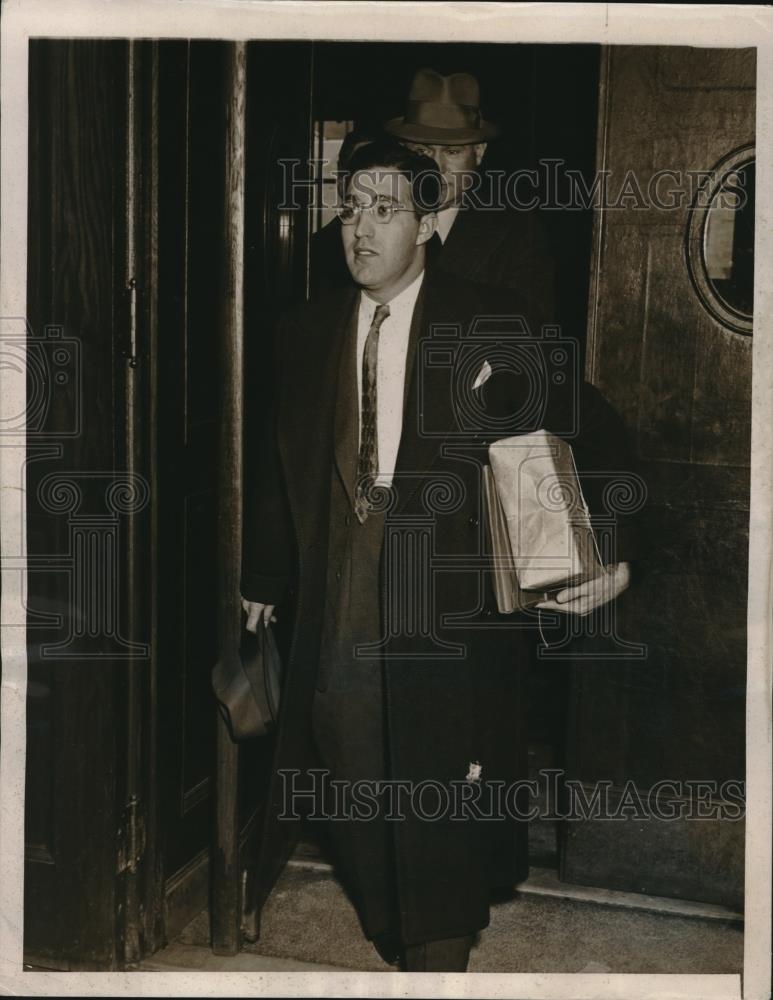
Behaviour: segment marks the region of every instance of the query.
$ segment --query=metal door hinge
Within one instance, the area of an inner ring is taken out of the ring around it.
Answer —
[[[144,853],[146,844],[145,829],[145,816],[137,796],[133,796],[126,805],[121,815],[121,821],[117,834],[117,874],[125,871],[135,874]]]

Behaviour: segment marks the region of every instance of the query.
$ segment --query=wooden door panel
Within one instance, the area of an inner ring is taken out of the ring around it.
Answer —
[[[167,892],[166,921],[177,928],[206,906],[212,814],[212,779],[214,763],[214,711],[209,676],[217,657],[217,452],[220,387],[216,345],[221,287],[219,266],[223,210],[223,42],[165,42],[159,44],[158,258],[157,408],[159,539],[157,552],[159,588],[159,717],[163,743],[158,763],[163,819],[163,862]]]
[[[691,447],[692,462],[729,467],[740,466],[748,469],[751,459],[751,437],[750,433],[752,360],[749,340],[720,328],[705,316],[697,345],[695,363],[694,408]]]
[[[209,678],[218,650],[218,522],[222,336],[225,100],[223,68],[227,42],[38,42],[31,44],[29,302],[31,357],[48,334],[71,339],[81,348],[82,374],[52,395],[28,447],[30,668],[27,789],[26,946],[27,959],[62,968],[118,968],[149,953],[208,905],[212,838],[215,711]],[[286,226],[275,211],[276,186],[251,201],[253,253],[262,262],[244,302],[258,381],[268,379],[265,356],[272,313],[280,298],[302,297],[305,285],[306,223],[303,211]],[[258,172],[274,168],[279,149],[302,159],[307,155],[309,125],[296,111],[310,100],[310,46],[301,44],[273,54],[270,68],[257,52],[253,60]],[[147,495],[128,537],[122,511],[104,510],[108,487],[131,462]],[[265,744],[243,753],[240,814],[244,825],[260,803],[271,748]],[[73,539],[110,543],[101,578],[82,579],[72,572]],[[43,501],[37,490],[53,472],[66,476],[56,506]],[[110,630],[90,629],[95,608],[110,613]],[[276,281],[277,246],[292,266]],[[280,101],[269,86],[284,74],[288,82]],[[62,502],[71,494],[83,496],[82,510]],[[116,595],[117,610],[90,599]],[[259,420],[267,400],[258,392],[254,412]],[[130,302],[136,305],[137,326],[129,328]],[[59,642],[61,649],[44,657],[42,647]]]
[[[750,454],[750,402],[751,354],[747,340],[721,328],[703,311],[686,279],[676,285],[673,272],[684,260],[684,232],[677,226],[665,230],[633,224],[608,225],[601,254],[601,266],[604,271],[605,301],[598,303],[597,323],[605,328],[604,351],[594,358],[596,380],[636,430],[642,458],[728,465],[748,465]],[[615,265],[625,260],[625,268]]]
[[[744,776],[746,629],[751,393],[751,338],[727,329],[708,314],[692,285],[685,252],[691,205],[700,182],[725,154],[754,140],[754,52],[621,46],[605,52],[600,108],[598,169],[607,171],[608,205],[628,174],[650,201],[624,200],[597,214],[587,373],[624,416],[648,491],[643,527],[643,550],[634,587],[618,602],[618,630],[622,638],[647,644],[647,657],[638,661],[587,659],[574,668],[567,774],[590,787],[594,781],[611,780],[617,796],[629,781],[645,795],[657,781],[715,781],[714,804],[726,807],[736,793],[722,782],[742,783]],[[567,824],[562,860],[562,876],[573,881],[741,906],[743,883],[743,821],[715,819],[636,822],[581,821]],[[668,210],[653,203],[654,179],[665,168],[675,173],[676,204]],[[684,787],[675,796],[681,809],[693,793]]]
[[[208,800],[211,793],[211,779],[214,747],[209,672],[217,657],[216,635],[213,626],[213,610],[217,596],[213,568],[216,564],[216,548],[212,528],[215,518],[215,491],[210,489],[184,498],[180,527],[184,547],[181,580],[183,611],[182,625],[179,638],[182,644],[180,705],[181,721],[178,746],[180,764],[179,821],[184,823],[189,814]],[[171,874],[190,859],[191,852],[202,848],[201,831],[191,842],[174,837],[168,845],[167,864]]]
[[[119,238],[114,214],[123,190],[126,45],[122,42],[52,41],[30,42],[28,303],[31,400],[42,392],[43,409],[30,414],[26,481],[28,512],[28,714],[26,788],[25,960],[55,968],[114,968],[121,950],[116,918],[118,833],[125,758],[118,751],[124,728],[120,706],[126,666],[125,615],[110,621],[100,601],[114,577],[91,575],[89,569],[107,569],[105,542],[122,566],[121,533],[126,523],[105,507],[105,491],[119,462],[114,434],[118,330],[123,308],[115,284],[113,240]],[[77,540],[101,543],[90,551],[93,563],[78,552]]]

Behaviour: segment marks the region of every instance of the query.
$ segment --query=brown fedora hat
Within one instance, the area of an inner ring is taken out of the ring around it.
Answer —
[[[405,116],[392,119],[383,126],[386,131],[403,140],[436,144],[460,144],[481,142],[500,134],[498,127],[481,119],[479,104],[479,85],[475,77],[467,73],[455,73],[445,77],[431,69],[424,68],[417,71],[412,82]]]

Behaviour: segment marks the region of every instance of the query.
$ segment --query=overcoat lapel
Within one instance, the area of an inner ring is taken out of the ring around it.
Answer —
[[[334,424],[334,452],[337,471],[351,503],[354,504],[353,487],[356,479],[359,435],[359,401],[357,397],[357,353],[358,305],[359,299],[355,298],[345,330],[341,348],[338,376],[336,380],[337,390]]]
[[[413,375],[416,360],[417,346],[421,336],[422,324],[422,318],[424,313],[427,287],[427,278],[425,273],[415,304],[411,322],[406,360],[404,384],[403,411],[403,428],[405,428],[405,423],[411,401],[411,390],[413,383]],[[399,461],[399,448],[398,450],[398,463]]]
[[[287,354],[291,374],[288,379],[289,390],[284,398],[280,422],[280,447],[291,506],[297,515],[296,524],[299,544],[309,543],[327,527],[318,517],[325,508],[324,499],[330,483],[330,465],[334,452],[334,428],[341,361],[357,300],[357,291],[352,287],[337,294],[305,318],[296,343],[288,345]]]
[[[447,295],[448,286],[437,286],[428,275],[425,279],[414,310],[406,369],[406,387],[403,428],[395,470],[395,485],[398,491],[395,512],[399,513],[412,498],[442,451],[443,445],[456,427],[453,402],[453,364],[442,364],[433,348],[445,349],[456,328],[464,325],[466,318],[461,316],[458,303]],[[431,423],[425,422],[424,414],[431,415]]]

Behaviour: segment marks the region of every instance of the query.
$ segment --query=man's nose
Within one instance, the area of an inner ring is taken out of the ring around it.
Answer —
[[[450,172],[450,163],[447,155],[444,151],[440,150],[435,158],[439,168],[442,173],[446,174]]]
[[[374,225],[371,212],[366,209],[361,209],[358,214],[356,220],[354,234],[356,238],[365,235],[371,235],[373,231]]]

